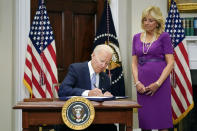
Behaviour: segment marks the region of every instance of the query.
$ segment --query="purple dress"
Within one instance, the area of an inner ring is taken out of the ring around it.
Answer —
[[[143,129],[164,129],[173,127],[172,121],[171,100],[170,75],[167,78],[153,96],[137,93],[137,97],[138,103],[143,107],[138,109],[138,111],[139,127]],[[167,34],[169,33],[163,32],[156,41],[154,41],[149,49],[147,54],[143,54],[143,44],[140,38],[141,33],[136,34],[133,39],[133,44],[132,55],[137,55],[138,59],[143,57],[145,60],[149,59],[160,59],[160,61],[150,61],[142,63],[138,63],[138,78],[140,82],[144,84],[145,87],[154,82],[158,80],[162,72],[166,65],[165,56],[165,54],[173,54],[173,48],[171,42],[170,36]],[[144,50],[147,51],[147,47],[145,47]]]

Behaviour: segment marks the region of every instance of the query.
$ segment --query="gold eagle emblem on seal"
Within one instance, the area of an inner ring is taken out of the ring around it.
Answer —
[[[79,96],[75,96],[66,101],[62,108],[62,118],[65,124],[70,128],[76,130],[82,130],[90,126],[94,119],[95,115],[95,110],[93,104],[87,99],[83,97]]]

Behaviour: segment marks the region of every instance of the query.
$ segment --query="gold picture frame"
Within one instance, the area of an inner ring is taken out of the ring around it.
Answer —
[[[175,1],[180,12],[186,13],[190,13],[197,12],[197,0],[173,0]],[[171,1],[172,0],[168,0],[168,4],[169,6],[167,7],[170,7]]]

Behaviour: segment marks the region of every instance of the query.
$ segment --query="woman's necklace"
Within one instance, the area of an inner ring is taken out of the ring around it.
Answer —
[[[143,54],[147,54],[152,44],[155,40],[156,38],[155,33],[152,38],[152,39],[149,44],[144,42],[146,41],[146,31],[144,34],[142,44],[143,42]],[[145,48],[146,45],[147,49],[146,52],[144,48]]]

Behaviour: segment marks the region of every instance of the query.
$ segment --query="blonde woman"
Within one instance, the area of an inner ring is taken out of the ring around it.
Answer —
[[[173,53],[173,49],[170,37],[168,33],[164,32],[164,19],[161,12],[159,8],[154,6],[151,6],[143,11],[142,16],[141,22],[141,26],[144,31],[133,36],[133,40],[132,53],[132,71],[137,92],[137,97],[138,103],[143,106],[138,111],[139,123],[139,127],[144,131],[149,131],[153,129],[159,129],[159,131],[168,131],[168,127],[169,128],[173,127],[172,121],[171,102],[170,76],[169,75],[173,68],[174,60]]]

